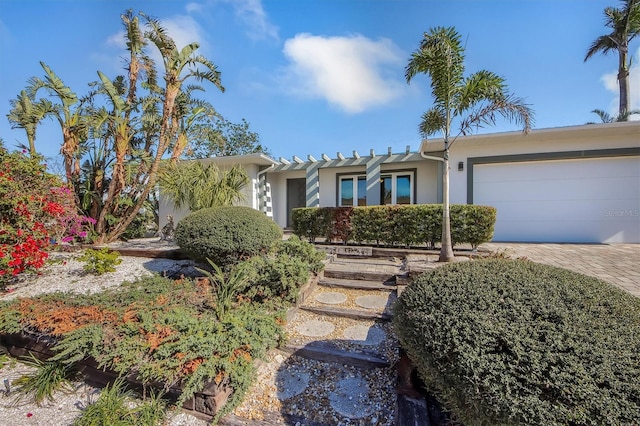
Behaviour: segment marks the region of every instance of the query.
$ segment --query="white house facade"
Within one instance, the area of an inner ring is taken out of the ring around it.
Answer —
[[[452,203],[490,205],[498,209],[494,241],[529,242],[640,243],[640,122],[623,122],[534,130],[526,135],[521,132],[512,132],[458,137],[450,149],[450,197]],[[277,161],[262,154],[208,159],[223,168],[241,163],[250,175],[251,183],[246,191],[244,204],[265,212],[284,228],[291,226],[291,210],[297,207],[324,207],[393,204],[442,203],[442,162],[432,157],[442,157],[443,140],[436,139],[422,142],[418,152],[412,152],[408,146],[403,152],[394,152],[390,147],[387,153],[337,153],[335,157],[324,154],[317,158],[310,155],[304,160],[296,156],[289,160],[281,158]],[[161,221],[169,213],[177,220],[188,212],[174,212],[170,204],[161,197],[160,212]]]

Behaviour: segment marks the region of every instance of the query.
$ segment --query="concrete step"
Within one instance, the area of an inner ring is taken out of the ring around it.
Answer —
[[[345,308],[338,307],[308,306],[301,306],[300,309],[320,315],[341,317],[357,319],[389,321],[393,318],[393,313],[381,312],[373,312],[369,311]]]
[[[357,319],[376,320],[389,320],[392,316],[393,305],[396,299],[396,292],[387,290],[370,290],[339,287],[330,288],[318,285],[298,308],[321,315],[329,317],[344,317]]]
[[[395,281],[387,281],[379,280],[354,277],[359,272],[354,272],[351,277],[343,278],[337,277],[333,277],[331,272],[325,270],[325,276],[317,283],[321,286],[328,287],[353,289],[374,290],[396,290],[396,285]],[[339,274],[340,276],[344,276],[344,274]],[[381,279],[385,277],[377,277]]]
[[[382,321],[376,318],[360,319],[338,316],[333,311],[328,314],[299,309],[291,320],[287,323],[288,345],[296,350],[301,350],[300,355],[314,359],[364,367],[370,368],[387,366],[398,358],[398,344],[391,325],[388,321]]]

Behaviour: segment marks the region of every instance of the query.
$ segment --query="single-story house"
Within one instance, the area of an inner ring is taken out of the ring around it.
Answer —
[[[494,241],[529,242],[640,243],[640,121],[531,130],[527,135],[519,131],[457,137],[450,150],[450,203],[490,205],[498,209]],[[443,139],[430,139],[422,142],[418,151],[413,152],[408,145],[404,151],[357,153],[314,156],[273,159],[263,154],[256,154],[206,159],[224,168],[239,164],[246,168],[252,182],[245,190],[244,204],[260,210],[272,217],[283,229],[291,226],[291,210],[297,207],[440,203],[442,199],[442,162],[433,157],[442,157]],[[161,221],[170,213],[176,222],[188,212],[174,210],[169,202],[161,197],[160,208]]]

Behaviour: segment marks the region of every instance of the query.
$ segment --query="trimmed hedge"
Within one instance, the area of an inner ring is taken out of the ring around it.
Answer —
[[[282,238],[282,231],[275,222],[260,212],[249,207],[233,206],[207,208],[197,211],[182,219],[177,225],[174,238],[177,244],[194,259],[203,261],[208,258],[218,265],[224,266],[233,264],[257,254],[265,252],[277,241]]]
[[[439,395],[442,403],[465,425],[640,425],[640,300],[602,281],[563,269],[521,260],[488,259],[446,265],[422,275],[406,289],[396,303],[393,323],[401,343],[415,364],[427,387]]]
[[[346,242],[353,241],[358,243],[411,246],[424,245],[432,247],[441,240],[442,205],[408,205],[326,208],[299,208],[293,210],[293,225],[295,234],[313,241],[319,237]],[[489,206],[465,205],[450,205],[452,241],[454,245],[469,243],[474,248],[485,242],[492,240],[496,218],[496,209]]]

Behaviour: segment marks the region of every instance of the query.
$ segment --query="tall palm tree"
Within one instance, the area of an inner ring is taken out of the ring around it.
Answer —
[[[10,101],[11,109],[7,116],[12,128],[20,128],[25,130],[29,147],[30,156],[37,154],[35,144],[37,127],[44,118],[56,111],[53,105],[48,99],[41,99],[37,101],[32,97],[29,96],[25,90],[22,90],[16,99]]]
[[[640,0],[622,0],[622,7],[618,8],[608,7],[604,9],[605,21],[605,26],[611,29],[610,33],[598,37],[592,44],[588,50],[584,59],[585,62],[598,52],[605,54],[605,55],[612,51],[618,51],[618,71],[617,78],[619,86],[620,97],[619,102],[619,117],[624,116],[630,108],[629,91],[629,71],[631,64],[629,56],[629,44],[640,32]]]
[[[186,80],[206,81],[215,85],[219,90],[224,91],[217,66],[203,56],[195,54],[200,44],[193,42],[178,50],[174,41],[167,33],[159,21],[144,14],[139,13],[147,22],[147,31],[143,34],[149,42],[156,47],[161,55],[164,68],[163,79],[166,85],[162,88],[156,86],[150,89],[157,94],[162,94],[161,118],[159,126],[156,150],[149,165],[145,170],[146,179],[144,188],[136,198],[134,205],[127,209],[120,221],[113,228],[108,235],[104,236],[100,239],[107,242],[113,240],[122,233],[133,220],[154,187],[162,159],[174,145],[179,127],[175,117],[176,100]],[[149,84],[154,75],[150,75]]]
[[[39,90],[43,89],[47,91],[50,96],[55,97],[60,101],[51,107],[49,114],[59,122],[62,131],[63,141],[60,151],[64,159],[66,178],[69,183],[75,182],[80,173],[81,144],[86,140],[87,132],[87,127],[83,109],[83,102],[77,96],[44,62],[39,62],[45,73],[44,80],[33,76],[29,81],[28,96],[34,99]]]
[[[533,112],[522,100],[508,93],[504,79],[490,71],[482,70],[467,77],[464,76],[464,48],[460,42],[460,36],[453,27],[446,28],[437,27],[424,34],[419,48],[413,53],[405,70],[405,76],[408,84],[418,73],[427,74],[430,78],[434,105],[422,115],[419,131],[425,137],[441,132],[444,140],[443,161],[443,213],[442,244],[439,261],[446,262],[454,260],[451,238],[450,223],[449,182],[449,151],[458,136],[468,134],[478,127],[495,124],[498,115],[522,125],[525,132],[529,131],[531,127]],[[459,126],[457,133],[452,137],[454,122]]]

